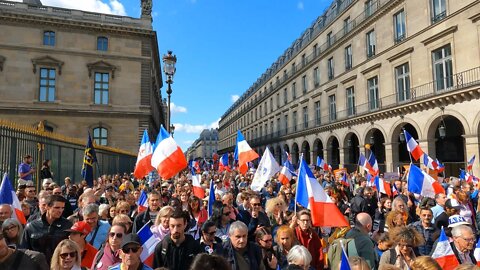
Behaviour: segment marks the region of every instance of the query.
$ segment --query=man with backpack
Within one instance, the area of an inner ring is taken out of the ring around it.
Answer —
[[[372,270],[377,269],[378,259],[377,254],[375,250],[375,246],[374,242],[370,239],[369,233],[372,228],[372,219],[370,215],[366,213],[362,212],[363,213],[358,213],[355,219],[355,227],[350,230],[345,236],[346,239],[354,239],[354,247],[348,247],[347,252],[347,256],[358,256],[364,258],[367,262]],[[351,249],[355,248],[358,254],[348,254]]]

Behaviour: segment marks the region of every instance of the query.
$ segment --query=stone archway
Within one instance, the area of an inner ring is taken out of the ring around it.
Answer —
[[[346,169],[350,172],[356,170],[360,153],[359,144],[359,140],[356,134],[352,132],[350,132],[345,136],[344,145],[344,160],[343,164]]]
[[[297,144],[298,143],[293,143],[292,148],[291,159],[292,157],[292,164],[296,167],[297,167],[299,160],[299,148]]]
[[[332,136],[328,139],[327,144],[327,163],[332,166],[332,169],[336,169],[339,167],[340,161],[340,154],[339,143],[338,139],[334,136]]]
[[[311,164],[311,157],[310,150],[310,146],[308,141],[304,141],[302,144],[302,150],[303,158],[307,164]]]
[[[386,166],[385,162],[386,158],[385,149],[385,138],[383,134],[380,130],[376,128],[371,128],[373,129],[369,130],[365,139],[366,144],[365,151],[365,155],[368,159],[372,153],[373,153],[377,161],[379,168],[380,172],[386,172]]]

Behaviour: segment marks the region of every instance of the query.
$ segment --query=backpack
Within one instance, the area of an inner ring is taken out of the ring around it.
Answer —
[[[345,249],[346,254],[348,257],[353,256],[358,256],[357,247],[356,249],[355,240],[352,238],[338,238],[333,241],[328,250],[327,256],[328,264],[329,265],[331,270],[338,270],[338,268],[340,264],[342,256],[342,250],[341,243]]]

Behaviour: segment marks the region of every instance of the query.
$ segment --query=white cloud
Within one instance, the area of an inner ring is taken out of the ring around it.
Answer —
[[[42,4],[48,6],[53,6],[71,9],[76,9],[86,11],[102,13],[109,14],[120,15],[127,16],[124,5],[118,0],[109,0],[108,3],[105,3],[100,0],[84,0],[80,1],[68,0],[42,0]],[[22,0],[12,0],[18,2],[22,2]]]
[[[301,1],[297,3],[297,9],[302,10],[304,10],[304,5],[303,1]]]
[[[231,95],[231,100],[232,102],[236,102],[240,97],[239,95]]]
[[[187,108],[185,107],[176,105],[172,102],[171,101],[170,109],[172,113],[187,113]]]
[[[190,145],[194,143],[196,141],[194,140],[187,140],[183,141],[183,144],[188,145]]]
[[[199,134],[205,129],[207,129],[218,128],[219,124],[220,118],[219,119],[209,124],[204,124],[196,125],[188,124],[174,123],[175,129],[175,133],[178,132],[183,132],[188,133]]]

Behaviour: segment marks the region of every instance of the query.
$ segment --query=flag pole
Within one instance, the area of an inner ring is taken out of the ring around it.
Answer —
[[[298,190],[298,186],[299,176],[298,178],[299,173],[297,173],[297,179],[295,195],[295,198],[294,213],[296,217],[297,209],[297,202]],[[301,165],[302,167],[303,157],[303,152],[300,156],[300,160],[299,164],[300,162],[299,169]]]

